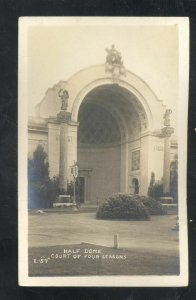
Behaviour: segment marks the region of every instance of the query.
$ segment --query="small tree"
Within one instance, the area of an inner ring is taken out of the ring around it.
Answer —
[[[149,196],[155,199],[159,199],[162,195],[163,197],[163,183],[160,181],[155,181],[155,173],[153,172],[151,173],[151,177],[150,184],[148,190],[148,196]]]
[[[29,208],[44,208],[51,207],[53,202],[58,194],[58,177],[55,177],[52,179],[49,178],[49,165],[47,161],[47,155],[44,151],[44,147],[39,144],[33,154],[33,159],[28,159],[28,204]]]
[[[151,176],[150,183],[148,190],[148,196],[151,196],[152,197],[153,192],[153,188],[155,181],[155,173],[153,172],[151,172]]]

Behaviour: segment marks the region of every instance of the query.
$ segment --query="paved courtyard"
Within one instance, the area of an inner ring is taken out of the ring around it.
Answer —
[[[113,247],[114,234],[118,233],[119,239],[119,246],[120,248],[136,250],[163,255],[174,256],[178,256],[178,232],[171,229],[176,223],[176,215],[156,216],[152,216],[150,221],[126,221],[96,220],[95,213],[60,213],[32,214],[29,215],[29,247],[39,247],[61,245],[68,245],[79,244],[83,242],[90,243],[102,246],[106,246]]]

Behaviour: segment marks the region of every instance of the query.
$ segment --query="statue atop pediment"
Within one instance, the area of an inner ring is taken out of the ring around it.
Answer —
[[[113,80],[116,84],[119,80],[121,75],[126,75],[126,70],[123,64],[121,53],[117,50],[116,49],[114,43],[109,50],[108,48],[105,49],[107,53],[106,60],[106,64],[105,62],[106,68],[106,72],[110,72],[112,74]]]
[[[106,57],[106,63],[115,65],[115,64],[119,65],[123,65],[121,53],[115,49],[115,45],[113,45],[112,44],[111,49],[106,48],[106,52],[108,53]]]
[[[164,127],[162,129],[162,136],[165,137],[169,137],[174,133],[174,129],[175,128],[171,127],[170,122],[170,115],[172,114],[172,110],[170,109],[166,109],[166,110],[163,116],[164,120]]]

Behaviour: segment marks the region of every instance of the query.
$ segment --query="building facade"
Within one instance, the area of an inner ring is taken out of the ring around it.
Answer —
[[[31,156],[39,143],[43,146],[48,155],[50,178],[59,174],[60,182],[60,187],[66,189],[67,183],[74,179],[70,169],[76,161],[79,168],[79,179],[82,186],[82,202],[90,202],[95,203],[101,198],[117,192],[123,192],[147,194],[152,172],[154,172],[156,180],[164,180],[164,192],[169,192],[169,176],[170,162],[177,151],[177,139],[172,139],[173,129],[170,125],[170,110],[166,108],[162,100],[159,100],[150,87],[140,78],[125,68],[121,59],[120,53],[112,46],[107,55],[105,64],[92,66],[77,73],[67,81],[61,81],[46,91],[45,97],[36,107],[36,117],[30,117],[28,130],[29,144],[29,155]]]

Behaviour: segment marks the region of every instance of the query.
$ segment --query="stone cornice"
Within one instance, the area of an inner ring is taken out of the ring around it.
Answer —
[[[48,133],[48,129],[46,128],[36,127],[38,126],[34,127],[36,126],[28,126],[28,131],[31,132],[47,133]]]

